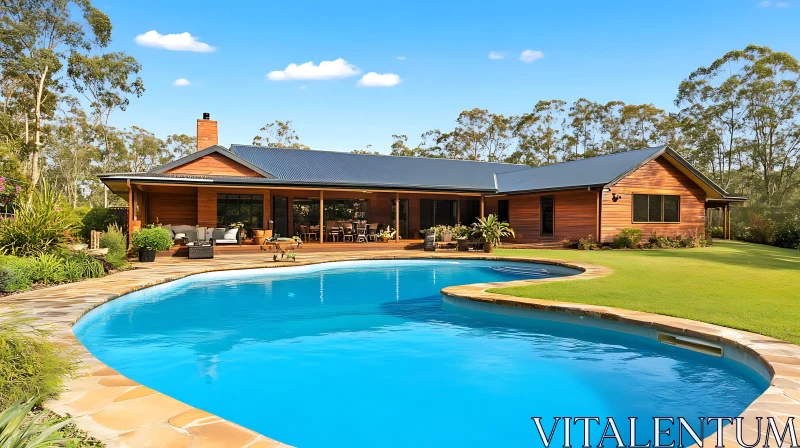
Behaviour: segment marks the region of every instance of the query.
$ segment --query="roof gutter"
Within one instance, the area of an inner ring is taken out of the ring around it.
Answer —
[[[270,188],[301,188],[367,190],[380,191],[395,191],[400,190],[429,191],[452,193],[496,194],[497,190],[491,189],[450,188],[439,186],[397,185],[370,185],[348,184],[327,184],[296,182],[282,182],[278,179],[266,179],[272,182],[239,182],[227,180],[223,181],[207,178],[189,178],[145,176],[103,175],[97,175],[101,181],[113,180],[130,181],[141,183],[176,184],[195,184],[229,186],[240,186]]]
[[[568,191],[581,190],[585,189],[590,190],[594,188],[601,188],[606,186],[606,184],[588,184],[586,185],[563,187],[558,187],[542,189],[525,190],[505,192],[499,192],[492,194],[487,194],[486,197],[510,196],[526,194],[542,193],[546,193],[562,191]]]

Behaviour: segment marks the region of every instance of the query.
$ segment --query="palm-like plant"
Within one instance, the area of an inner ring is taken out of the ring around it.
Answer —
[[[67,420],[59,422],[44,410],[29,417],[29,414],[37,400],[31,399],[26,403],[16,402],[0,413],[0,446],[4,448],[41,448],[62,447],[71,439],[64,439],[59,431],[71,421]]]
[[[511,236],[515,236],[514,232],[507,222],[501,222],[495,215],[491,214],[485,218],[481,218],[476,222],[472,224],[473,230],[473,235],[480,238],[484,243],[488,244],[489,252],[492,247],[500,243],[501,238]]]

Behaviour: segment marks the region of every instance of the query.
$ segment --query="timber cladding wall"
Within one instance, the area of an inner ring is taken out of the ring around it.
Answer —
[[[538,242],[544,240],[556,240],[564,238],[575,240],[597,233],[597,207],[598,191],[574,190],[553,193],[517,195],[497,198],[509,200],[509,224],[514,229],[516,237],[512,241],[519,243]],[[553,236],[541,237],[540,232],[540,198],[544,196],[552,196],[554,200],[554,227]]]
[[[218,153],[210,153],[198,159],[167,171],[167,173],[176,174],[214,175],[219,176],[250,177],[262,177],[260,174]]]
[[[604,192],[602,197],[601,242],[610,242],[620,229],[634,227],[642,229],[644,240],[655,233],[667,236],[685,235],[693,231],[702,232],[705,224],[705,191],[662,156],[645,165],[613,186],[610,192]],[[633,194],[680,195],[680,223],[633,223]],[[611,199],[613,194],[623,196],[615,202]]]
[[[271,214],[271,208],[270,189],[258,188],[249,188],[199,187],[197,197],[197,225],[208,227],[217,227],[217,195],[221,193],[230,194],[254,194],[263,195],[264,217],[264,221],[260,227],[267,228],[265,224],[269,221]]]
[[[146,212],[144,224],[159,223],[177,225],[194,225],[197,219],[198,205],[197,187],[172,187],[144,185],[140,187],[145,193],[144,206]]]

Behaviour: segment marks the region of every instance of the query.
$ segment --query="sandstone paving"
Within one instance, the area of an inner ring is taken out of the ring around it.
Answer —
[[[125,377],[92,356],[72,334],[72,325],[91,309],[132,291],[199,273],[222,270],[282,267],[344,260],[410,258],[475,258],[530,262],[529,258],[501,257],[472,253],[455,252],[435,253],[392,249],[390,244],[385,251],[300,251],[296,262],[283,261],[273,262],[270,256],[258,253],[244,254],[220,254],[215,259],[197,260],[175,257],[159,257],[155,263],[134,263],[134,269],[104,277],[7,296],[0,299],[0,311],[15,310],[32,317],[51,329],[58,342],[75,351],[82,362],[79,375],[66,383],[67,389],[59,398],[46,404],[57,413],[74,415],[77,424],[111,448],[170,447],[271,448],[287,446],[280,442],[176,400]],[[770,415],[782,420],[800,414],[800,347],[768,337],[690,320],[601,306],[514,297],[488,292],[490,288],[527,285],[558,281],[592,280],[612,273],[609,268],[584,263],[547,259],[536,259],[541,262],[578,268],[582,274],[570,277],[455,286],[443,289],[443,294],[464,299],[493,303],[502,306],[527,307],[535,310],[604,319],[688,335],[735,346],[752,355],[773,375],[771,387],[742,414],[747,418]],[[746,425],[746,435],[753,433],[753,425]],[[733,435],[733,431],[725,435],[726,442]]]

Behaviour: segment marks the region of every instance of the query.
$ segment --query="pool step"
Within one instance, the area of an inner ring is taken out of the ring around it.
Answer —
[[[670,345],[718,357],[724,356],[724,349],[722,345],[712,342],[686,336],[660,332],[657,333],[657,338],[659,342]]]
[[[533,277],[541,277],[551,275],[551,273],[545,269],[538,268],[532,268],[513,266],[504,265],[502,266],[492,267],[492,269],[498,272],[511,274],[528,276]]]

